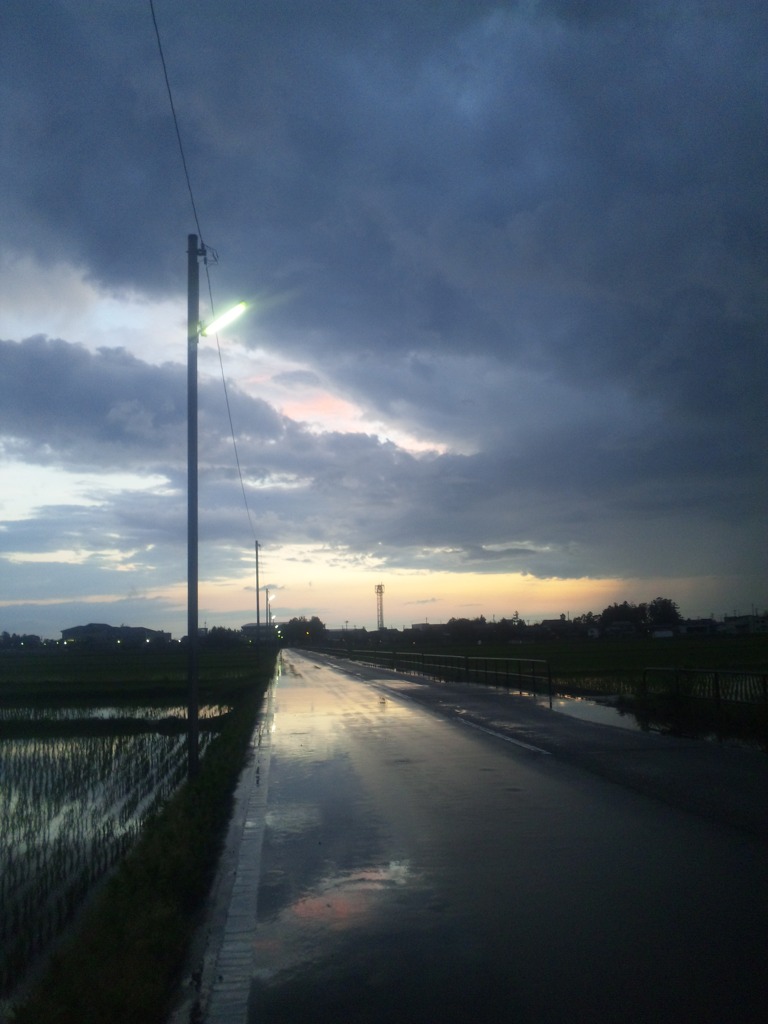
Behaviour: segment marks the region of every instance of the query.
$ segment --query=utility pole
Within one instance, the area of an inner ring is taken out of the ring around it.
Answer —
[[[242,301],[203,328],[199,318],[199,257],[205,255],[206,249],[196,234],[188,234],[188,291],[187,344],[188,351],[187,374],[187,407],[188,547],[187,570],[188,587],[187,604],[188,682],[188,774],[191,779],[197,774],[199,766],[199,642],[198,613],[198,356],[199,336],[208,332],[215,333],[246,311],[246,304]]]
[[[188,239],[188,304],[187,421],[188,529],[188,606],[187,613],[188,677],[188,774],[191,779],[197,774],[199,766],[199,639],[198,616],[198,410],[197,365],[200,326],[199,317],[199,258],[205,251],[199,247],[197,234],[189,234]]]

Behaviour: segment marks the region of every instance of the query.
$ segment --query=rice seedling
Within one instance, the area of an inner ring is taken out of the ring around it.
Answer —
[[[178,788],[186,776],[186,742],[181,708],[135,707],[130,720],[139,724],[134,731],[124,731],[126,709],[16,708],[0,710],[0,819],[0,997],[5,997],[71,920],[92,888],[114,867],[134,841],[147,818]],[[200,736],[201,750],[206,748],[212,731],[203,729]],[[223,709],[215,706],[202,713],[221,718]]]

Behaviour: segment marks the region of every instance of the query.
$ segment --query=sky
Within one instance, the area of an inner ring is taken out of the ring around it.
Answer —
[[[766,524],[768,163],[766,129],[768,10],[762,0],[322,0],[155,0],[154,6],[197,215],[185,179],[149,1],[5,0],[0,15],[0,630],[57,638],[62,629],[92,621],[186,632],[186,396],[187,236],[197,232],[219,261],[201,265],[201,320],[244,298],[250,310],[218,338],[201,338],[199,351],[200,623],[234,628],[256,619],[255,542],[260,543],[260,583],[276,620],[317,615],[330,627],[376,627],[376,584],[383,584],[386,626],[517,614],[529,621],[669,596],[686,616],[719,616],[768,608]]]

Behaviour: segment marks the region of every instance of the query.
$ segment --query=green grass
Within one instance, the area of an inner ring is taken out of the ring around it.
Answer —
[[[210,744],[197,777],[183,786],[145,827],[137,843],[98,896],[66,946],[55,955],[44,978],[13,1015],[14,1024],[130,1024],[163,1024],[170,1011],[194,931],[215,870],[232,808],[232,794],[242,768],[262,698],[273,669],[274,658],[263,660],[257,678],[251,661],[250,685],[241,687],[235,710],[221,734]]]

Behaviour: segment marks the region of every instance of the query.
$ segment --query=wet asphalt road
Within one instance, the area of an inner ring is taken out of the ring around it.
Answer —
[[[507,695],[427,685],[311,655],[284,652],[284,672],[270,694],[250,774],[241,788],[244,834],[238,845],[237,878],[227,913],[211,935],[221,946],[206,1016],[208,1024],[310,1024],[461,1022],[746,1022],[764,1020],[768,945],[768,849],[764,840],[766,764],[762,755],[578,722]],[[729,815],[728,789],[742,780],[749,795],[733,794],[739,812]],[[725,777],[714,795],[698,792]],[[668,782],[672,770],[686,781]]]

